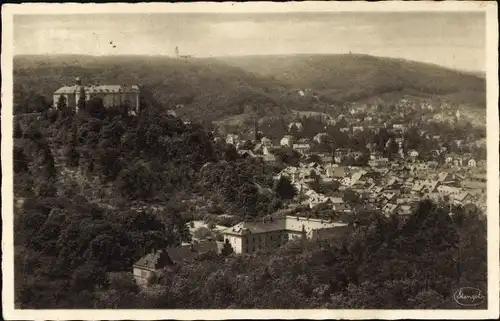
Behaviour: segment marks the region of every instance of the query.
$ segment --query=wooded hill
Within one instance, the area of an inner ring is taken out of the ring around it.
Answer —
[[[247,70],[264,77],[272,77],[291,87],[304,89],[308,88],[318,91],[321,95],[333,100],[350,101],[376,96],[390,92],[411,91],[415,95],[429,95],[448,96],[454,101],[476,104],[484,108],[485,100],[485,78],[478,75],[445,68],[441,66],[407,60],[356,54],[340,54],[336,55],[306,55],[223,57],[215,59],[227,64]]]
[[[157,56],[111,56],[105,57],[83,56],[17,56],[14,60],[14,105],[26,105],[25,98],[31,93],[43,95],[50,104],[53,91],[66,84],[72,84],[77,76],[81,77],[84,83],[137,84],[151,92],[152,98],[166,108],[176,109],[177,115],[211,121],[248,112],[247,107],[261,115],[287,114],[292,109],[312,109],[311,100],[297,98],[296,90],[308,88],[316,92],[320,102],[333,103],[351,102],[392,93],[408,92],[415,96],[447,97],[454,103],[464,104],[483,109],[485,105],[485,81],[484,77],[417,62],[355,54],[349,55],[310,55],[230,57],[182,60]]]

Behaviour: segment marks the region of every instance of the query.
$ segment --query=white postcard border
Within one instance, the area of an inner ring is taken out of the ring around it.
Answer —
[[[440,2],[425,1],[413,2],[392,1],[370,3],[361,1],[345,2],[311,2],[277,3],[270,2],[224,3],[171,3],[125,4],[121,3],[95,4],[56,4],[30,3],[15,5],[11,4],[2,6],[2,118],[2,205],[3,235],[2,240],[3,304],[4,318],[10,320],[57,319],[68,320],[99,319],[116,320],[120,319],[135,320],[170,319],[188,320],[201,319],[266,319],[270,318],[289,319],[329,319],[338,318],[361,319],[472,319],[498,318],[499,314],[499,186],[499,158],[498,141],[499,137],[498,96],[498,22],[496,2],[467,1],[461,2],[450,1]],[[14,308],[13,233],[12,112],[12,102],[13,14],[85,14],[108,13],[118,13],[170,12],[175,13],[212,12],[253,12],[360,11],[396,12],[419,11],[447,11],[451,12],[466,11],[486,12],[487,16],[487,153],[488,247],[488,310],[19,310]]]

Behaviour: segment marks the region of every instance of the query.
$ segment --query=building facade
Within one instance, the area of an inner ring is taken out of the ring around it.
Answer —
[[[340,237],[351,231],[351,227],[348,223],[334,222],[323,220],[300,217],[287,216],[283,218],[261,221],[242,222],[234,226],[222,231],[225,241],[230,243],[235,253],[251,253],[260,250],[266,250],[279,248],[289,241],[302,238],[311,239],[313,240]]]
[[[138,285],[142,286],[147,285],[149,279],[155,275],[157,271],[161,269],[167,265],[171,262],[167,252],[161,250],[146,255],[133,265],[133,274],[136,281]]]
[[[86,86],[82,85],[80,78],[76,78],[75,85],[71,86],[64,86],[55,91],[53,95],[53,106],[58,109],[60,100],[64,101],[65,105],[69,108],[78,111],[78,103],[84,94],[86,102],[95,97],[98,97],[102,99],[104,107],[110,108],[127,105],[138,114],[139,108],[139,88],[135,85],[130,86],[124,85],[100,85],[98,84]]]

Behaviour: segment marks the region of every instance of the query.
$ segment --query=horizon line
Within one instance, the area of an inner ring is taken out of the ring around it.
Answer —
[[[39,56],[68,56],[66,57],[74,56],[99,58],[116,57],[152,57],[179,59],[186,59],[182,56],[187,56],[191,59],[216,59],[233,58],[256,57],[280,57],[303,56],[363,56],[396,60],[419,63],[431,66],[434,66],[445,69],[469,74],[473,74],[477,76],[485,76],[488,70],[480,69],[468,69],[454,68],[436,63],[410,59],[400,57],[380,56],[371,54],[354,52],[344,53],[316,53],[298,52],[296,53],[283,53],[261,54],[257,53],[247,54],[213,55],[206,56],[186,55],[182,55],[178,58],[174,55],[166,54],[149,54],[145,53],[115,54],[95,54],[73,53],[41,53],[29,54],[31,53],[14,54],[13,58],[24,56],[30,56],[34,57]]]

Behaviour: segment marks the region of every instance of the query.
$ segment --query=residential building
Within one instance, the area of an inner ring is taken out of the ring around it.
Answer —
[[[319,144],[326,141],[328,138],[328,134],[326,133],[318,133],[318,134],[314,136],[313,140]]]
[[[260,139],[262,146],[266,147],[270,147],[273,146],[272,140],[266,137],[264,137]]]
[[[249,150],[238,150],[238,154],[244,157],[250,157],[254,158],[258,156],[254,154],[253,151]]]
[[[292,146],[294,141],[294,137],[290,135],[285,135],[280,141],[280,145],[283,146],[290,147]]]
[[[303,154],[304,154],[308,153],[311,147],[309,140],[305,139],[301,139],[292,145],[293,149]]]
[[[322,239],[340,237],[351,231],[351,226],[345,223],[299,217],[287,216],[283,218],[255,221],[245,221],[223,231],[224,239],[231,244],[235,253],[251,253],[260,250],[266,250],[278,248],[285,244],[290,240],[301,238],[314,239]]]
[[[453,198],[461,193],[462,191],[461,189],[456,187],[444,185],[441,185],[437,187],[437,192],[441,194],[451,196],[449,197]]]
[[[398,208],[398,205],[390,203],[386,203],[382,209],[383,214],[387,216],[390,216],[396,213],[396,209]]]
[[[228,134],[226,138],[226,143],[228,144],[237,145],[240,139],[239,140],[239,135],[235,134]]]
[[[169,257],[167,252],[163,250],[159,250],[148,254],[143,257],[136,262],[133,266],[133,274],[136,281],[139,285],[147,285],[149,279],[154,276],[157,272],[172,262]]]
[[[190,244],[184,244],[176,247],[172,247],[165,250],[154,251],[140,258],[133,266],[133,274],[137,284],[143,286],[147,285],[149,279],[152,277],[162,269],[168,265],[175,264],[182,264],[183,262],[191,260],[198,255],[208,253],[212,253],[219,254],[224,243],[211,240],[209,241],[198,242]]]
[[[466,191],[462,191],[464,192],[460,192],[457,194],[453,194],[452,199],[454,203],[464,205],[472,203],[473,199],[472,195],[468,192]]]
[[[419,154],[416,150],[412,150],[409,152],[409,156],[413,158],[414,159],[418,157],[419,155]]]
[[[362,126],[354,126],[353,129],[353,133],[361,132],[365,130],[364,129]]]
[[[476,167],[477,165],[476,161],[474,159],[470,159],[467,164],[468,164],[468,167]]]
[[[299,122],[293,122],[288,125],[288,130],[290,131],[295,127],[298,132],[304,131],[303,130],[303,124]]]

